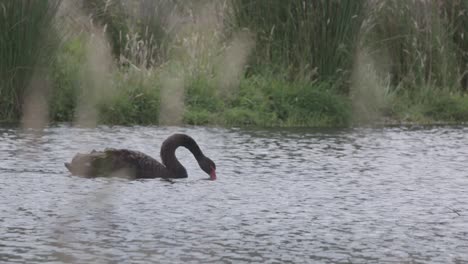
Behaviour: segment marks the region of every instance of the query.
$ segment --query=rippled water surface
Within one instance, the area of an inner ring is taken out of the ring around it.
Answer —
[[[246,130],[207,128],[103,127],[96,129],[83,129],[60,126],[48,128],[40,135],[10,127],[0,127],[0,262],[19,263],[53,262],[62,263],[225,263],[255,262],[264,263],[350,263],[401,262],[468,263],[468,127],[395,128],[332,130]],[[217,163],[218,181],[205,181],[206,176],[186,149],[178,149],[177,154],[189,173],[189,179],[178,180],[173,184],[159,180],[130,181],[121,179],[87,179],[70,176],[62,164],[76,153],[109,147],[124,147],[142,151],[158,158],[160,145],[167,136],[175,132],[187,133],[196,139],[205,153]]]

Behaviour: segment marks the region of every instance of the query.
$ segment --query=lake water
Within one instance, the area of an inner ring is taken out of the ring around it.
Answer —
[[[60,126],[48,128],[40,134],[11,127],[0,127],[0,263],[234,263],[250,262],[273,263],[468,263],[468,127],[433,127],[363,128],[335,130],[257,130],[208,128],[146,127],[102,127],[95,129],[84,129]],[[128,148],[141,151],[159,158],[159,148],[164,139],[174,132],[187,133],[197,140],[202,150],[217,163],[218,181],[205,181],[206,176],[186,149],[179,149],[176,153],[189,172],[189,179],[177,180],[174,184],[156,179],[137,181],[107,178],[89,179],[70,176],[63,164],[76,153],[109,147]]]

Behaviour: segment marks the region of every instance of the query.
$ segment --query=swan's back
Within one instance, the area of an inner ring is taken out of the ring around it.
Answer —
[[[103,151],[93,151],[88,154],[81,154],[79,153],[73,158],[71,163],[66,163],[65,165],[72,174],[86,177],[109,176],[120,176],[134,178],[147,178],[168,177],[168,172],[164,165],[153,158],[141,152],[124,149],[112,149],[108,148]]]

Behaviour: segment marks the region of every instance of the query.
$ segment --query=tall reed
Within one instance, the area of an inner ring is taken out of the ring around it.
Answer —
[[[277,0],[273,1],[269,0],[233,0],[233,13],[234,27],[241,28],[247,28],[257,34],[257,44],[252,63],[257,66],[264,65],[278,65],[283,69],[289,69],[290,77],[313,80],[318,79],[324,80],[331,79],[347,79],[353,63],[356,46],[358,42],[360,29],[365,16],[367,1],[363,0],[319,0],[315,1],[293,0],[287,1]]]
[[[167,51],[171,37],[170,32],[173,28],[167,23],[169,18],[175,14],[175,10],[179,9],[184,6],[192,4],[192,0],[179,4],[177,0],[137,0],[133,1],[117,0],[83,0],[84,11],[88,14],[93,22],[98,23],[105,28],[109,42],[112,47],[113,55],[124,65],[130,63],[136,66],[148,68],[165,62],[167,55]]]
[[[441,3],[442,16],[446,19],[449,33],[452,37],[455,44],[457,54],[458,62],[460,66],[459,72],[460,76],[460,80],[461,86],[464,91],[468,91],[468,0],[446,0]]]
[[[17,120],[21,113],[22,102],[25,91],[30,82],[35,69],[41,64],[46,62],[53,52],[53,47],[54,43],[51,39],[51,32],[53,31],[52,22],[60,4],[61,0],[43,0],[39,1],[33,0],[0,0],[0,120]]]
[[[457,50],[454,40],[454,35],[457,30],[442,13],[448,10],[449,5],[444,9],[440,7],[447,4],[452,0],[438,1],[431,1],[417,0],[413,1],[397,0],[395,1],[375,1],[372,6],[366,31],[367,41],[365,45],[380,59],[379,63],[383,65],[390,75],[394,86],[398,86],[413,90],[418,89],[429,90],[437,88],[450,89],[458,89],[460,72],[460,65],[457,60],[460,54]]]
[[[117,58],[120,56],[121,51],[123,48],[121,39],[123,34],[124,37],[129,31],[128,26],[128,17],[124,6],[122,1],[106,0],[83,0],[83,10],[88,14],[90,18],[93,23],[97,23],[101,26],[105,28],[112,47],[112,51]]]

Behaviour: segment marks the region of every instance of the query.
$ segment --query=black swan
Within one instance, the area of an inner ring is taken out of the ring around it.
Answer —
[[[140,152],[123,149],[112,149],[108,148],[103,151],[93,151],[88,154],[76,154],[70,163],[65,163],[66,168],[74,175],[89,177],[105,176],[116,175],[116,172],[131,178],[164,178],[168,179],[175,178],[185,178],[188,176],[185,168],[178,160],[175,155],[176,149],[180,146],[187,148],[193,154],[202,170],[210,175],[211,180],[216,180],[216,167],[214,162],[203,154],[195,140],[189,136],[184,134],[173,134],[163,142],[160,153],[163,165],[152,157]]]

